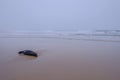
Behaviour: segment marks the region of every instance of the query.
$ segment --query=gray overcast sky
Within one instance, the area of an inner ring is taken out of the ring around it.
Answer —
[[[13,31],[32,30],[47,30],[58,29],[62,30],[67,29],[65,30],[74,29],[86,30],[97,29],[120,29],[120,0],[0,0],[0,31],[8,31],[12,30]]]

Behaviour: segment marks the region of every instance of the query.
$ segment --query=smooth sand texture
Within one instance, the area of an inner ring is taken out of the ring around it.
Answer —
[[[120,80],[120,43],[108,42],[92,41],[72,40],[57,39],[41,38],[0,38],[0,80]],[[26,50],[24,49],[28,49],[36,51],[38,53],[39,57],[35,58],[36,57],[26,56],[19,56],[17,52],[21,50]]]

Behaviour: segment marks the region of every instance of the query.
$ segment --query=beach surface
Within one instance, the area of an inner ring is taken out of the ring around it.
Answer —
[[[120,80],[120,42],[113,42],[95,41],[75,40],[49,38],[0,38],[0,80]],[[26,50],[27,49],[32,50],[38,53],[38,57],[27,56],[23,55],[18,55],[18,52],[22,50]]]

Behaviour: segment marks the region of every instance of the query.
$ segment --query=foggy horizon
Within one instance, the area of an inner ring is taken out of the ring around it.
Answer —
[[[120,1],[118,0],[0,0],[0,32],[5,32],[24,31],[32,31],[51,30],[100,30],[120,30],[120,7]]]

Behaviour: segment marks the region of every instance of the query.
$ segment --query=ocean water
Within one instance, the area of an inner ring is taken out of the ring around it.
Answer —
[[[120,42],[120,30],[45,30],[41,31],[17,31],[4,33],[0,33],[0,37],[10,37],[15,38],[13,37],[18,38],[24,37],[25,39],[25,37],[28,38],[51,38],[62,39],[77,40],[84,40],[93,41],[97,41],[112,42]]]

